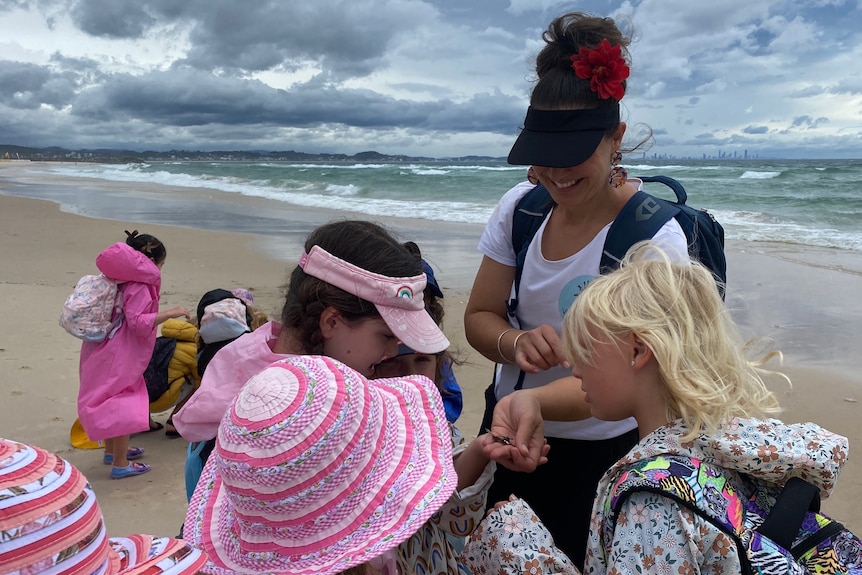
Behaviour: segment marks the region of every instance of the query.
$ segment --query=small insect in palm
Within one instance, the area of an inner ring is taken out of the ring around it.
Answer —
[[[497,435],[492,433],[490,429],[485,429],[485,432],[490,434],[492,438],[496,442],[501,443],[505,445],[511,445],[513,440],[512,438],[505,436]]]

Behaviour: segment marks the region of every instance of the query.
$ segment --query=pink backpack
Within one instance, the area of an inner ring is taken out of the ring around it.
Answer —
[[[103,275],[98,275],[85,275],[78,281],[72,294],[66,299],[59,323],[68,333],[82,340],[92,342],[99,342],[112,338],[123,322],[123,305],[122,292],[115,281]]]

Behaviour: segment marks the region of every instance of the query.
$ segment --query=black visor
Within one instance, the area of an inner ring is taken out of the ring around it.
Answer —
[[[515,165],[531,165],[563,168],[576,166],[584,162],[592,155],[607,132],[619,124],[619,106],[602,107],[574,110],[538,110],[531,107],[528,109],[523,128],[508,156],[508,163]]]

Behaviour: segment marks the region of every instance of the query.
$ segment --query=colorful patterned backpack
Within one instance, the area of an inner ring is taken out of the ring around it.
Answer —
[[[754,480],[754,494],[749,500],[737,493],[726,477],[722,468],[686,456],[664,455],[639,462],[625,471],[613,487],[610,505],[612,521],[606,522],[604,536],[607,545],[611,545],[616,520],[623,502],[634,491],[647,491],[661,494],[687,507],[729,535],[734,539],[745,575],[800,574],[836,575],[841,574],[862,575],[862,541],[842,525],[819,512],[820,502],[818,488],[799,478],[792,478],[783,487]]]
[[[123,305],[122,292],[115,281],[103,275],[85,275],[78,281],[73,292],[65,301],[63,311],[60,316],[58,324],[70,334],[87,342],[100,342],[113,336],[122,324],[123,316]]]

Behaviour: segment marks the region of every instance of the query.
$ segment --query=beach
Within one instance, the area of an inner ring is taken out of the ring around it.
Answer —
[[[193,312],[201,295],[212,288],[251,288],[257,307],[277,319],[288,275],[298,257],[305,234],[321,222],[352,217],[351,212],[286,206],[271,200],[203,191],[185,195],[172,221],[152,217],[150,204],[169,210],[172,190],[164,185],[55,178],[43,181],[25,177],[16,162],[0,162],[0,245],[3,249],[0,312],[4,328],[0,337],[0,394],[0,436],[38,445],[68,458],[87,476],[96,491],[111,536],[142,532],[158,535],[177,535],[187,507],[182,472],[187,443],[158,432],[135,435],[131,444],[146,447],[151,473],[120,481],[110,481],[99,451],[76,450],[69,442],[69,430],[75,419],[80,343],[56,325],[63,302],[81,275],[95,272],[95,255],[133,229],[156,235],[167,246],[168,258],[163,270],[161,306],[184,306]],[[769,336],[784,353],[784,371],[793,379],[792,389],[779,380],[769,381],[784,406],[783,421],[813,421],[850,438],[850,456],[832,497],[824,502],[824,511],[862,533],[862,458],[855,454],[862,438],[862,362],[857,351],[862,343],[862,252],[788,244],[736,241],[728,242],[728,304],[747,335]],[[373,219],[393,229],[402,240],[416,240],[433,266],[445,295],[446,315],[444,329],[464,363],[455,371],[464,392],[465,409],[458,426],[469,437],[477,432],[483,407],[482,393],[491,378],[492,364],[470,349],[463,335],[463,312],[474,273],[481,259],[475,248],[482,226],[379,217]],[[83,190],[106,190],[128,204],[127,218],[103,219],[61,211],[56,202],[40,199],[40,188],[52,187],[52,197],[81,194]],[[260,233],[230,231],[242,217],[250,229],[259,221]],[[196,226],[209,225],[213,230],[186,227],[193,218]],[[142,223],[148,220],[170,221],[172,225]],[[156,414],[156,420],[164,421],[168,414]]]

